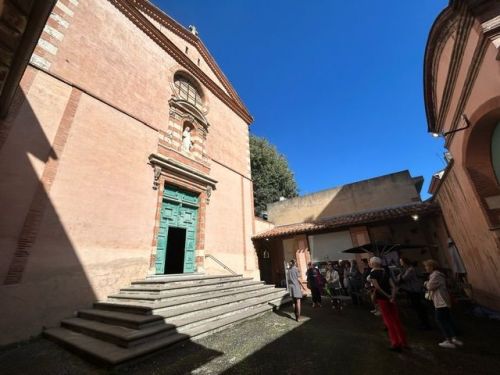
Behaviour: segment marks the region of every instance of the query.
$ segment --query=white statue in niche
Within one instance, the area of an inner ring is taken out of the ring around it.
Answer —
[[[191,134],[191,127],[187,126],[185,126],[182,136],[182,151],[186,152],[190,152],[191,150],[192,145]]]

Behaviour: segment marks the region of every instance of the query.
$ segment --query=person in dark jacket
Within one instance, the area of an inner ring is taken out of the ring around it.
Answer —
[[[398,284],[403,291],[405,291],[411,304],[417,315],[420,322],[420,328],[426,330],[431,329],[426,308],[422,301],[423,297],[423,282],[418,277],[415,267],[415,263],[411,262],[408,258],[400,258],[400,264],[402,267],[402,272],[397,277]]]
[[[322,287],[320,278],[321,278],[320,272],[318,268],[314,266],[312,262],[308,262],[308,269],[306,273],[307,282],[308,286],[311,291],[312,297],[313,307],[321,307],[321,289]]]

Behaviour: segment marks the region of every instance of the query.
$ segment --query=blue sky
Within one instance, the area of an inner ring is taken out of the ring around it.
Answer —
[[[444,0],[403,1],[399,0],[370,1],[310,0],[153,0],[160,7],[184,26],[195,24],[202,39],[249,109],[255,120],[250,129],[254,134],[265,137],[286,156],[298,182],[300,193],[304,194],[359,180],[407,169],[415,176],[422,175],[425,179],[423,198],[427,197],[427,188],[431,175],[443,167],[443,142],[428,135],[423,99],[422,66],[426,40],[433,21],[448,2]]]

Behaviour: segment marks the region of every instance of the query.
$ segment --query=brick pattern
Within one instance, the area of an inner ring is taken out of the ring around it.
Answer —
[[[169,147],[165,142],[160,139],[159,143],[158,152],[160,154],[174,159],[185,165],[189,166],[205,174],[209,174],[210,170],[210,166],[206,164],[188,157],[185,153],[182,153]]]
[[[74,119],[81,95],[81,90],[73,89],[58,127],[52,146],[52,156],[47,162],[44,169],[39,186],[33,197],[30,207],[27,214],[17,243],[16,250],[12,259],[10,265],[4,284],[16,284],[20,283],[39,230],[46,208],[50,201],[48,195],[55,179],[62,154]]]
[[[199,163],[202,163],[208,165],[209,161],[205,147],[205,143],[207,136],[207,130],[204,124],[201,123],[186,111],[171,105],[169,115],[168,128],[166,132],[161,132],[162,145],[166,148],[176,151],[180,154]],[[182,150],[183,132],[186,126],[191,127],[191,135],[192,147],[189,153]]]
[[[491,144],[493,133],[497,125],[500,114],[500,99],[489,101],[482,106],[478,114],[479,118],[475,121],[468,137],[464,142],[466,146],[465,159],[465,166],[474,190],[475,200],[479,202],[483,212],[487,218],[490,227],[495,228],[500,226],[500,211],[489,207],[486,201],[488,197],[500,196],[500,188],[492,164],[492,159]]]
[[[54,60],[60,46],[64,38],[64,34],[70,26],[72,19],[79,4],[79,0],[59,0],[53,9],[45,26],[32,56],[31,55],[30,63],[39,68],[46,71],[50,71],[51,66]]]

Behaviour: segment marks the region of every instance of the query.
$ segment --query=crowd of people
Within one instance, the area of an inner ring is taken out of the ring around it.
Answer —
[[[371,312],[377,316],[381,316],[389,337],[391,350],[398,352],[409,348],[404,328],[400,319],[397,299],[405,295],[410,305],[418,318],[418,328],[425,330],[432,329],[429,318],[426,300],[433,305],[436,324],[443,333],[444,340],[437,345],[443,348],[453,349],[464,344],[457,337],[456,329],[450,312],[451,300],[447,285],[445,274],[439,270],[439,264],[433,260],[428,260],[422,263],[428,275],[428,280],[424,282],[417,271],[417,264],[406,258],[400,258],[400,268],[397,274],[378,257],[373,257],[368,260],[363,258],[360,268],[355,260],[328,262],[324,275],[317,266],[310,262],[306,271],[307,288],[311,291],[312,303],[313,308],[322,307],[323,296],[327,296],[331,303],[333,309],[342,310],[346,299],[352,300],[353,305],[358,305],[367,297],[374,308]],[[300,274],[294,260],[290,260],[288,275],[289,290],[294,304],[295,319],[299,322],[301,314],[301,301],[306,291],[300,282]]]

